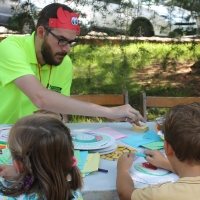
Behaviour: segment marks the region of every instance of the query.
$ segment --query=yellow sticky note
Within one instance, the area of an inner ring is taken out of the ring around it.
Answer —
[[[98,171],[100,159],[100,154],[98,153],[89,153],[87,156],[85,164],[83,170],[80,171],[84,173],[89,172]]]

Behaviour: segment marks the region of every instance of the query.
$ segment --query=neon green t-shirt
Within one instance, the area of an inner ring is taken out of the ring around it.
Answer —
[[[38,110],[25,94],[14,84],[14,80],[22,76],[29,75],[35,75],[40,81],[40,76],[42,85],[46,87],[49,80],[49,85],[48,89],[58,92],[67,96],[71,95],[70,94],[70,89],[72,81],[72,64],[71,60],[67,54],[64,59],[62,63],[58,66],[52,66],[52,70],[50,74],[50,65],[45,65],[40,68],[40,74],[39,76],[38,64],[35,51],[34,40],[34,33],[30,36],[10,36],[0,42],[0,124],[11,124],[15,123],[18,118],[28,115],[32,114],[34,111]]]

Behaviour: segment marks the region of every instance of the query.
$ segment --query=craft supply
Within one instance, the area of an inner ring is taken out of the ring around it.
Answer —
[[[149,130],[149,127],[147,125],[143,124],[137,124],[137,126],[134,122],[132,125],[132,130],[138,132],[145,132]]]
[[[132,153],[138,150],[135,149],[127,146],[119,145],[118,144],[118,148],[113,152],[105,155],[106,154],[100,155],[101,158],[112,161],[117,161],[119,157],[123,154],[128,153]]]
[[[99,153],[89,153],[87,156],[85,164],[83,170],[81,170],[81,173],[91,172],[98,171],[100,161],[100,157]]]
[[[134,152],[135,157],[136,156],[143,157],[145,158],[147,155],[142,153]]]
[[[153,150],[162,149],[164,148],[164,141],[155,141],[157,142],[153,142],[146,144],[142,144],[141,146],[146,148],[149,149]]]
[[[113,136],[115,139],[116,140],[127,137],[127,136],[109,127],[104,127],[100,128],[89,132],[96,132],[103,133]]]
[[[179,179],[178,175],[175,174],[169,171],[153,166],[149,163],[148,162],[144,162],[144,158],[140,157],[135,163],[134,161],[129,171],[131,176],[133,180],[141,182],[147,184],[156,184],[165,182],[170,181],[174,182],[175,181]]]
[[[162,126],[165,120],[165,116],[164,116],[157,118],[155,122],[156,124],[155,125],[155,129],[156,133],[160,136],[160,138],[164,140],[164,135],[161,129],[162,129]]]
[[[118,146],[115,142],[114,144],[109,147],[108,147],[101,149],[95,149],[89,150],[88,149],[89,153],[93,153],[97,152],[101,155],[104,154],[108,154],[114,152],[117,148]]]
[[[108,173],[108,170],[100,168],[98,168],[98,171],[101,172]]]
[[[145,167],[153,170],[157,170],[157,167],[148,162],[144,162],[142,163],[143,167]]]
[[[106,148],[112,146],[115,142],[115,138],[107,134],[91,132],[89,133],[76,133],[78,134],[71,133],[72,138],[74,146],[74,149],[87,150],[97,149],[101,149]]]

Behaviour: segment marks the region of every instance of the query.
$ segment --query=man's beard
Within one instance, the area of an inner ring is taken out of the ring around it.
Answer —
[[[44,41],[41,47],[41,52],[43,59],[46,64],[57,66],[61,64],[64,58],[64,56],[68,55],[67,54],[66,52],[59,52],[54,55],[51,48],[49,44],[45,41],[47,40],[45,38]],[[54,58],[54,56],[55,56],[58,55],[63,56],[63,59],[60,61],[56,61]]]

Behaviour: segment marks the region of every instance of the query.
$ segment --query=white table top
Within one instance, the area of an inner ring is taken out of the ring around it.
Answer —
[[[107,169],[109,173],[97,172],[93,172],[88,175],[83,179],[84,181],[83,193],[88,193],[93,191],[97,192],[99,191],[104,192],[115,191],[113,195],[116,197],[110,197],[106,198],[101,195],[103,200],[107,199],[111,200],[112,199],[118,199],[116,195],[116,179],[117,169],[116,171],[117,162],[115,161],[109,161],[104,159],[100,159],[100,164],[99,168]],[[74,132],[84,132],[97,129],[104,127],[109,127],[127,136],[132,134],[135,132],[132,130],[132,126],[130,123],[126,122],[117,122],[115,123],[66,123],[67,126]],[[141,188],[146,186],[148,185],[140,183],[134,181],[135,187],[137,188]],[[154,122],[147,122],[148,127],[149,126],[150,130],[154,130],[155,124]],[[121,142],[120,140],[116,140],[116,143],[121,144],[128,146],[127,144]],[[94,200],[94,193],[92,198],[91,196],[92,200]],[[87,200],[91,199],[88,197],[87,196]],[[95,199],[101,199],[99,198],[101,197],[97,198]]]
[[[100,159],[100,163],[99,168],[107,169],[109,173],[97,172],[93,172],[83,178],[84,184],[84,186],[82,190],[83,196],[84,199],[89,200],[119,200],[116,189],[116,181],[117,169],[116,171],[117,162],[115,161],[109,161],[104,159]],[[77,133],[79,132],[81,133],[105,127],[109,127],[125,135],[131,135],[135,133],[132,129],[132,125],[130,123],[126,122],[114,122],[112,123],[66,123],[66,125],[70,128],[71,132]],[[148,185],[138,182],[134,181],[135,187],[137,188],[141,188],[146,186]],[[148,127],[149,125],[150,130],[154,130],[155,126],[155,122],[147,122]],[[128,146],[130,146],[124,143],[119,140],[116,140],[116,143]],[[139,151],[142,148],[138,148]]]

